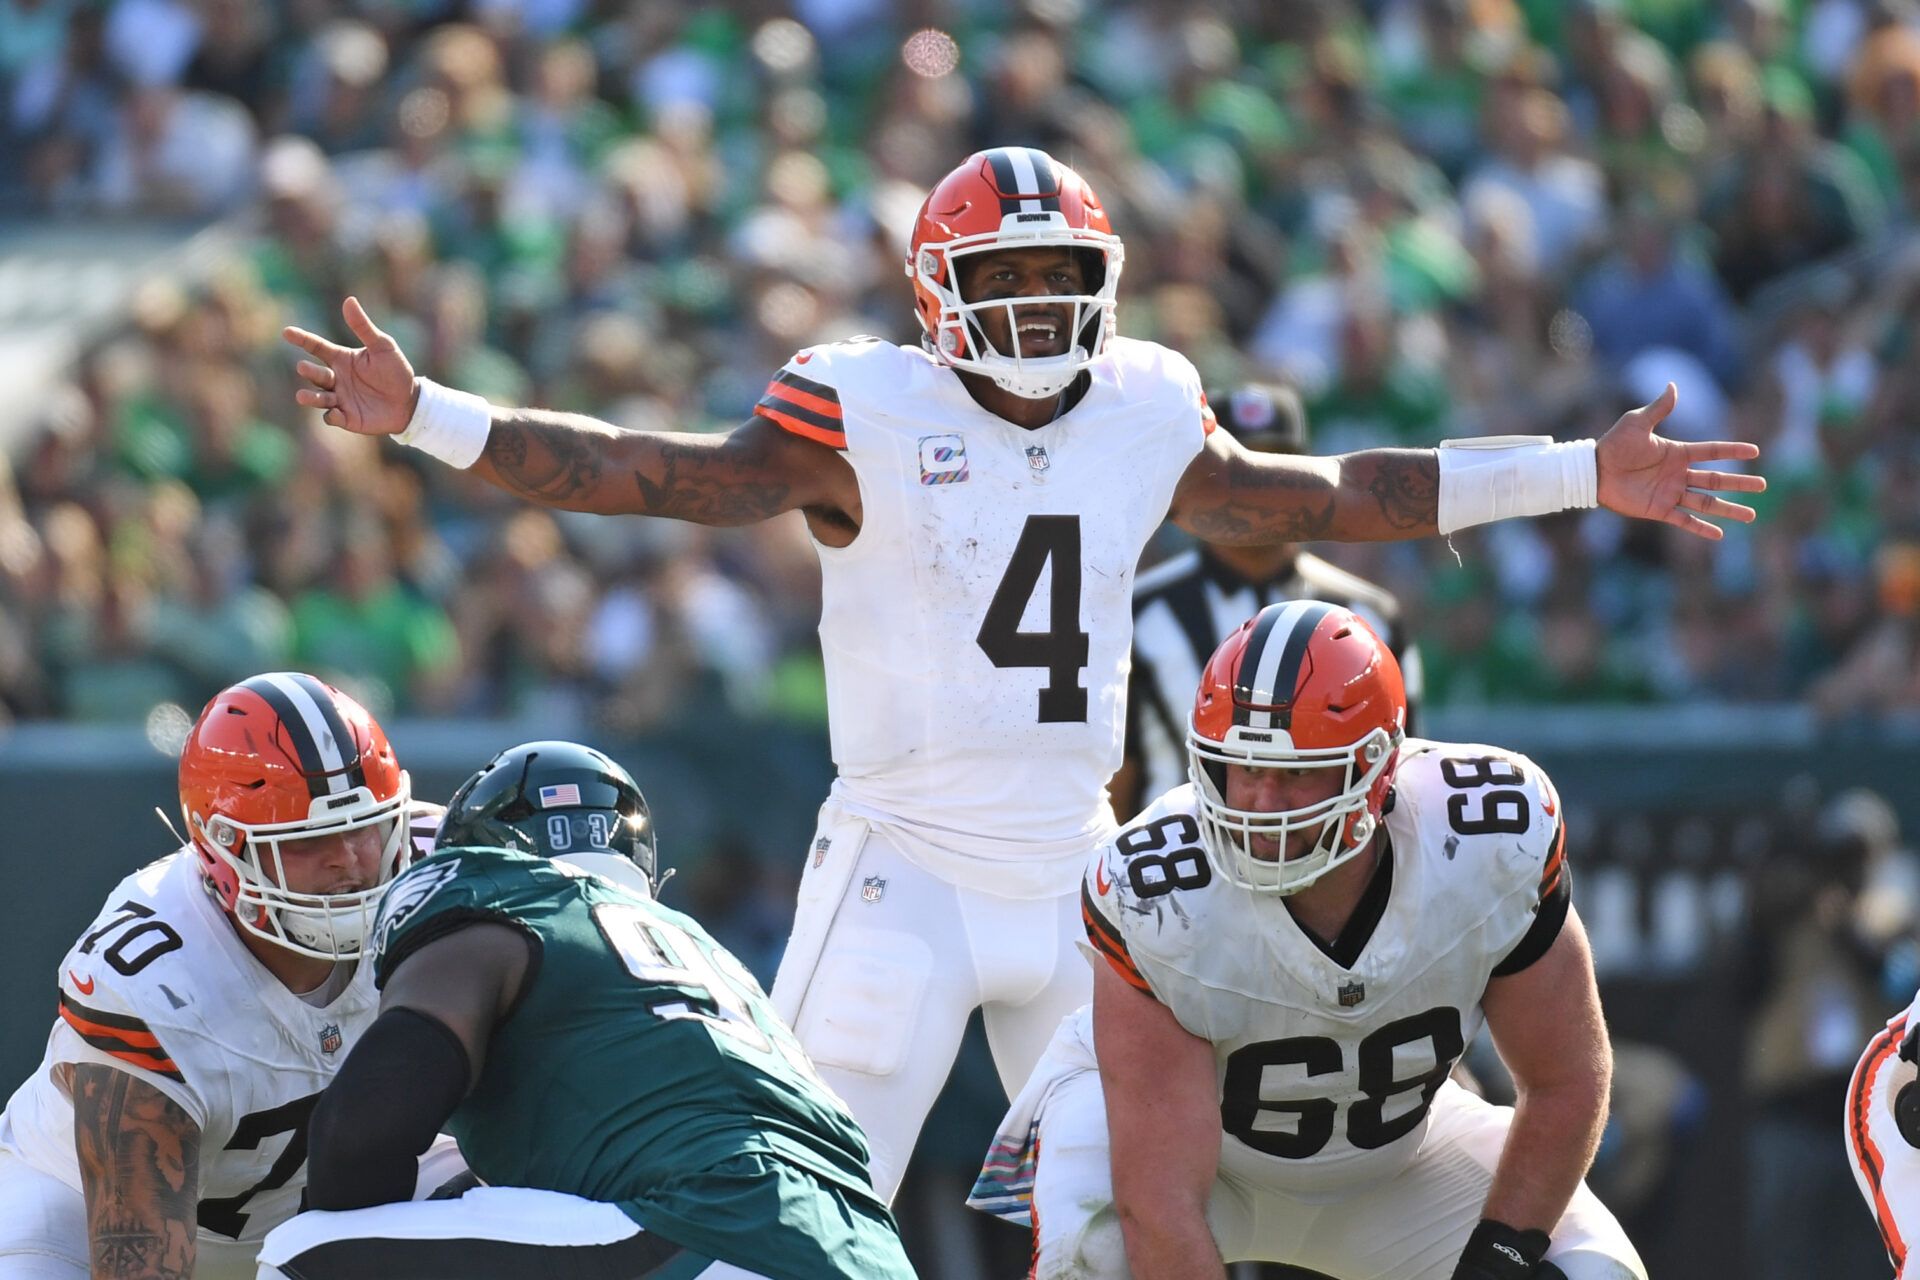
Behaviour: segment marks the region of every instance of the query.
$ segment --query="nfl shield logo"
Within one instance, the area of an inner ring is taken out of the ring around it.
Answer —
[[[342,1045],[343,1039],[341,1031],[337,1024],[326,1024],[320,1034],[320,1047],[323,1053],[331,1055],[337,1052]]]
[[[864,878],[861,892],[863,901],[870,904],[879,902],[882,898],[886,887],[886,881],[883,877],[874,876]]]
[[[813,847],[812,864],[816,868],[822,865],[830,847],[830,836],[821,836],[816,841]]]
[[[1363,1001],[1365,994],[1364,985],[1358,980],[1341,985],[1337,991],[1338,1001],[1341,1007],[1348,1008],[1356,1006]]]
[[[1038,476],[1050,470],[1050,459],[1046,449],[1043,445],[1032,445],[1025,448],[1025,453],[1031,472]]]

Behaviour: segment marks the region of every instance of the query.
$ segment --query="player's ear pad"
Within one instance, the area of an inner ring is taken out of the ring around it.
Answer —
[[[1908,1083],[1899,1090],[1894,1098],[1893,1109],[1897,1129],[1907,1143],[1916,1148],[1920,1148],[1920,1079]]]

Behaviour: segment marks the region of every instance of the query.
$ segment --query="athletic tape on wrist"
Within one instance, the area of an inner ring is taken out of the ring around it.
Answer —
[[[1545,436],[1497,436],[1472,439],[1443,441],[1439,448],[1438,531],[1444,535],[1475,525],[1520,516],[1541,515],[1568,509],[1593,507],[1597,502],[1596,442],[1590,439],[1558,443]]]
[[[414,412],[405,430],[392,437],[399,443],[419,450],[460,469],[471,467],[484,451],[491,429],[491,407],[483,397],[443,386],[423,377],[418,379],[419,394]]]

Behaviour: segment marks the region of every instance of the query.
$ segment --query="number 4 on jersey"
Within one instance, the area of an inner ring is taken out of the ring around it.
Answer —
[[[1088,717],[1088,694],[1078,677],[1089,661],[1090,635],[1080,627],[1080,598],[1082,582],[1080,518],[1076,515],[1032,515],[1026,520],[1005,574],[994,594],[977,637],[977,643],[997,668],[1044,668],[1049,676],[1038,697],[1038,722],[1085,722]],[[1047,631],[1035,632],[1019,631],[1020,621],[1049,561],[1052,565]]]

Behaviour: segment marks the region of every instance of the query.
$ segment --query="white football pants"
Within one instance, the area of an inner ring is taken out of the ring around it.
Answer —
[[[828,802],[799,891],[794,928],[771,997],[830,1087],[846,1102],[871,1144],[871,1178],[879,1196],[891,1203],[928,1112],[949,1075],[972,1010],[980,1008],[998,1074],[1009,1097],[1017,1094],[1064,1016],[1091,999],[1092,969],[1075,944],[1082,935],[1077,875],[1070,890],[1041,897],[1000,896],[992,891],[993,866],[983,862],[972,885],[952,883],[910,861],[888,836]]]
[[[1898,1050],[1907,1030],[1907,1014],[1903,1012],[1872,1040],[1856,1068],[1848,1091],[1845,1134],[1855,1181],[1874,1216],[1898,1280],[1907,1274],[1905,1266],[1909,1244],[1920,1231],[1920,1151],[1908,1143],[1895,1126],[1893,1100],[1902,1088],[1916,1082],[1916,1065],[1898,1058]]]
[[[660,1280],[767,1280],[758,1272],[696,1256],[649,1233],[615,1206],[553,1191],[506,1187],[479,1187],[457,1199],[396,1203],[358,1210],[302,1213],[272,1231],[260,1249],[258,1280],[355,1280],[378,1275],[467,1280],[656,1277]]]
[[[1511,1108],[1494,1107],[1448,1080],[1435,1095],[1429,1132],[1411,1164],[1389,1180],[1308,1196],[1273,1188],[1222,1169],[1209,1203],[1208,1220],[1224,1261],[1280,1261],[1348,1280],[1448,1280],[1484,1205],[1512,1116]],[[1128,1280],[1131,1275],[1112,1195],[1107,1119],[1099,1072],[1073,1024],[1067,1024],[1039,1070],[1058,1075],[1040,1108],[1032,1210],[1036,1225],[1034,1280]],[[1646,1269],[1616,1220],[1583,1183],[1553,1233],[1547,1256],[1571,1280],[1646,1280]]]
[[[89,1232],[83,1193],[11,1152],[0,1149],[0,1280],[87,1280],[91,1277]],[[260,1241],[235,1241],[200,1231],[196,1241],[195,1280],[254,1280]],[[441,1135],[421,1158],[415,1196],[425,1197],[467,1168],[452,1137]]]

